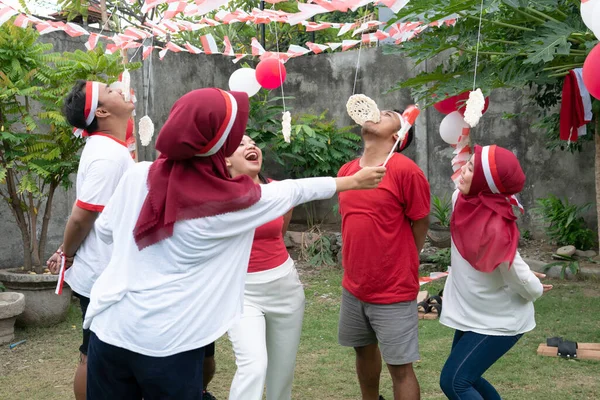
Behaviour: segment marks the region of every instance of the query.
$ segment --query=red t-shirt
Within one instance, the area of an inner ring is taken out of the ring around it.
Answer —
[[[261,226],[256,229],[249,262],[248,273],[260,272],[275,268],[286,262],[289,257],[289,254],[285,245],[282,232],[284,221],[284,217],[282,216],[274,220]],[[268,182],[273,182],[270,178]]]
[[[415,300],[419,289],[418,277],[419,257],[412,232],[411,221],[422,219],[430,213],[430,192],[429,185],[423,173],[415,163],[405,156],[397,153],[388,161],[386,175],[377,189],[343,192],[339,194],[339,209],[342,217],[343,261],[344,272],[342,286],[361,301],[379,304],[387,304]],[[344,165],[338,173],[339,177],[352,175],[361,169],[358,158]]]

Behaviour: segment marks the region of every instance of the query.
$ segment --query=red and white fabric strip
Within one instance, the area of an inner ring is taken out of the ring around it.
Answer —
[[[492,192],[498,194],[504,192],[505,190],[499,177],[495,159],[495,153],[496,145],[482,147],[482,165],[486,181]],[[510,204],[519,208],[522,214],[524,212],[524,208],[514,194],[506,197]]]
[[[236,118],[238,109],[236,99],[229,93],[219,89],[225,100],[227,109],[227,114],[221,126],[214,139],[210,141],[202,151],[195,156],[200,157],[207,157],[217,153],[220,148],[222,147],[230,133]]]
[[[497,170],[495,159],[495,152],[496,146],[492,145],[490,146],[484,146],[482,149],[482,165],[486,181],[489,187],[492,192],[497,194],[502,192],[503,188]]]
[[[84,111],[84,116],[87,128],[93,121],[95,117],[95,113],[97,109],[98,104],[99,90],[99,82],[88,81],[86,84],[86,99]],[[89,133],[83,129],[77,128],[73,131],[75,136],[80,137],[89,136]]]
[[[55,291],[55,294],[60,295],[62,294],[63,287],[64,283],[66,266],[66,257],[64,253],[60,251],[60,267],[58,279],[57,284]]]

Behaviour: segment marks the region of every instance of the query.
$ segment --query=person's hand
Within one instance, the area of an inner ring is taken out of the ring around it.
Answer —
[[[553,285],[546,284],[542,284],[543,288],[543,293],[545,293],[549,291],[553,288]],[[540,273],[541,272],[532,271],[532,272],[537,278],[541,279],[546,278],[546,274]]]
[[[60,258],[61,251],[60,247],[48,260],[46,263],[48,270],[53,274],[58,274],[60,271],[61,256]],[[74,260],[74,256],[68,257],[67,255],[65,262],[65,270],[72,266]]]
[[[60,267],[60,249],[59,249],[47,260],[46,264],[49,271],[53,274],[58,274]]]
[[[353,175],[355,183],[355,189],[371,189],[376,188],[383,178],[387,169],[381,165],[376,167],[367,167],[363,168],[359,171]]]
[[[543,284],[542,283],[543,289],[543,293],[545,293],[549,291],[553,288],[553,285]]]

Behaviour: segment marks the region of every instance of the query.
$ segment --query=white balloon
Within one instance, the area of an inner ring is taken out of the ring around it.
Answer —
[[[440,135],[443,140],[447,143],[451,145],[456,145],[460,136],[461,136],[463,128],[469,128],[469,125],[465,122],[463,117],[458,111],[454,111],[446,116],[442,121],[440,125]]]
[[[229,80],[229,86],[230,90],[235,91],[243,92],[247,93],[250,98],[257,93],[261,88],[261,86],[256,79],[256,74],[254,69],[250,68],[242,68],[233,72]]]
[[[600,0],[588,0],[581,3],[581,13],[582,19],[585,25],[594,33],[596,37],[600,39]]]

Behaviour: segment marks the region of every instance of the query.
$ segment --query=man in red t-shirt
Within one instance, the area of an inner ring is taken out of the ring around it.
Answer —
[[[386,174],[378,188],[373,190],[339,194],[339,207],[342,218],[343,260],[344,274],[342,283],[343,291],[339,327],[339,344],[355,348],[356,354],[356,367],[363,400],[378,400],[379,396],[379,382],[382,365],[381,355],[388,366],[392,379],[395,399],[416,399],[420,399],[420,388],[411,364],[419,359],[418,340],[418,317],[416,299],[419,288],[418,277],[419,253],[423,247],[429,224],[430,200],[429,184],[420,168],[410,159],[399,153],[411,143],[413,133],[411,129],[387,164]],[[397,139],[400,126],[400,114],[393,111],[382,111],[380,123],[366,122],[362,128],[364,151],[362,156],[342,166],[337,176],[350,176],[363,167],[382,165]]]

